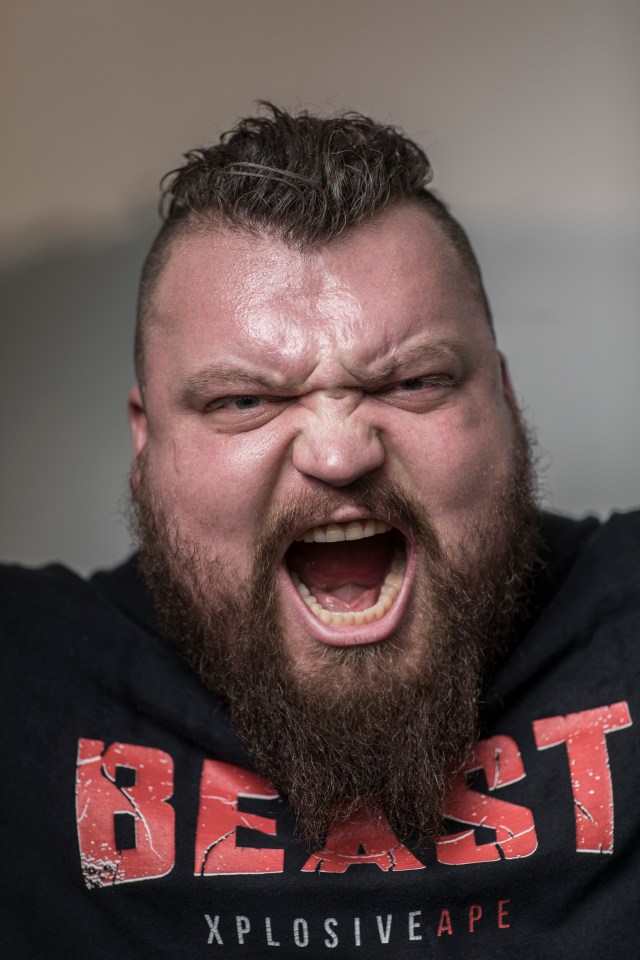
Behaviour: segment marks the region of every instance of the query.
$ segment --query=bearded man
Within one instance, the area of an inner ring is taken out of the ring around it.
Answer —
[[[478,264],[463,229],[427,185],[432,174],[424,151],[400,133],[356,114],[323,119],[267,107],[206,149],[192,151],[167,182],[162,226],[143,269],[136,339],[137,386],[130,393],[132,525],[140,548],[132,562],[85,583],[60,567],[5,573],[8,634],[13,635],[11,710],[24,720],[4,768],[23,785],[8,847],[16,854],[8,923],[19,956],[36,956],[46,928],[46,956],[80,956],[90,927],[97,949],[132,956],[268,956],[292,953],[413,957],[427,950],[455,956],[508,954],[592,956],[605,920],[630,930],[628,873],[638,862],[630,844],[640,820],[625,770],[639,745],[631,727],[638,697],[633,625],[638,626],[638,516],[578,522],[542,514],[536,505],[530,446],[494,330]],[[627,934],[614,955],[631,956]]]

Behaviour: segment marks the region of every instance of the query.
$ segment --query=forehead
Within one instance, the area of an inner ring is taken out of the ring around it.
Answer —
[[[148,339],[149,363],[156,363],[159,351],[172,351],[175,363],[191,364],[217,360],[223,354],[230,359],[241,359],[243,353],[284,364],[304,350],[317,359],[328,354],[358,356],[365,364],[380,359],[434,327],[446,335],[449,327],[457,335],[488,328],[478,289],[441,226],[417,205],[401,205],[384,212],[367,225],[349,229],[343,236],[319,249],[300,251],[273,237],[224,228],[177,239],[156,285]]]

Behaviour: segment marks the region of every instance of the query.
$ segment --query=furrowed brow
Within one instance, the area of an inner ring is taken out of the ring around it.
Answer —
[[[403,351],[398,351],[393,357],[381,370],[360,375],[354,371],[354,375],[362,385],[368,389],[374,389],[391,381],[399,372],[425,364],[437,362],[462,362],[464,354],[462,344],[456,341],[443,341],[435,343],[420,344]]]
[[[232,389],[235,393],[253,389],[274,390],[283,389],[282,384],[278,384],[261,375],[249,373],[244,369],[226,365],[222,366],[212,365],[181,379],[178,386],[178,395],[183,402],[187,404],[197,401],[210,392],[222,389]]]

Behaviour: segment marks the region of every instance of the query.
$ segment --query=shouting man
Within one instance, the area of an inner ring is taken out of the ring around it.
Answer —
[[[90,926],[95,943],[128,956],[273,956],[273,952],[350,955],[413,957],[429,951],[488,957],[517,950],[529,957],[572,955],[571,936],[594,949],[610,903],[624,917],[631,841],[640,820],[626,777],[639,741],[628,728],[636,711],[639,517],[574,522],[541,514],[536,504],[531,451],[504,359],[498,351],[479,267],[464,230],[427,186],[432,172],[423,150],[395,130],[356,114],[324,119],[272,109],[243,121],[214,147],[191,152],[167,181],[164,222],[143,267],[136,338],[137,385],[128,398],[133,443],[132,522],[140,551],[129,564],[84,583],[60,567],[5,573],[8,632],[16,638],[8,697],[23,722],[3,769],[22,786],[9,842],[14,858],[10,929],[24,956],[80,956]]]

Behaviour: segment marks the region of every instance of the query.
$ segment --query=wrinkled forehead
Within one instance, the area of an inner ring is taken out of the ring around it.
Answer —
[[[238,332],[249,333],[254,343],[262,341],[265,351],[291,351],[293,338],[306,338],[326,347],[338,334],[343,341],[378,334],[391,348],[395,337],[402,337],[402,320],[415,318],[446,320],[447,316],[485,313],[477,284],[440,224],[416,204],[403,204],[377,215],[370,223],[349,229],[341,236],[319,248],[295,249],[276,237],[237,228],[219,227],[187,232],[175,238],[155,288],[147,338],[157,344],[183,343],[186,337],[202,337],[205,328],[215,327],[219,337],[233,339]]]

